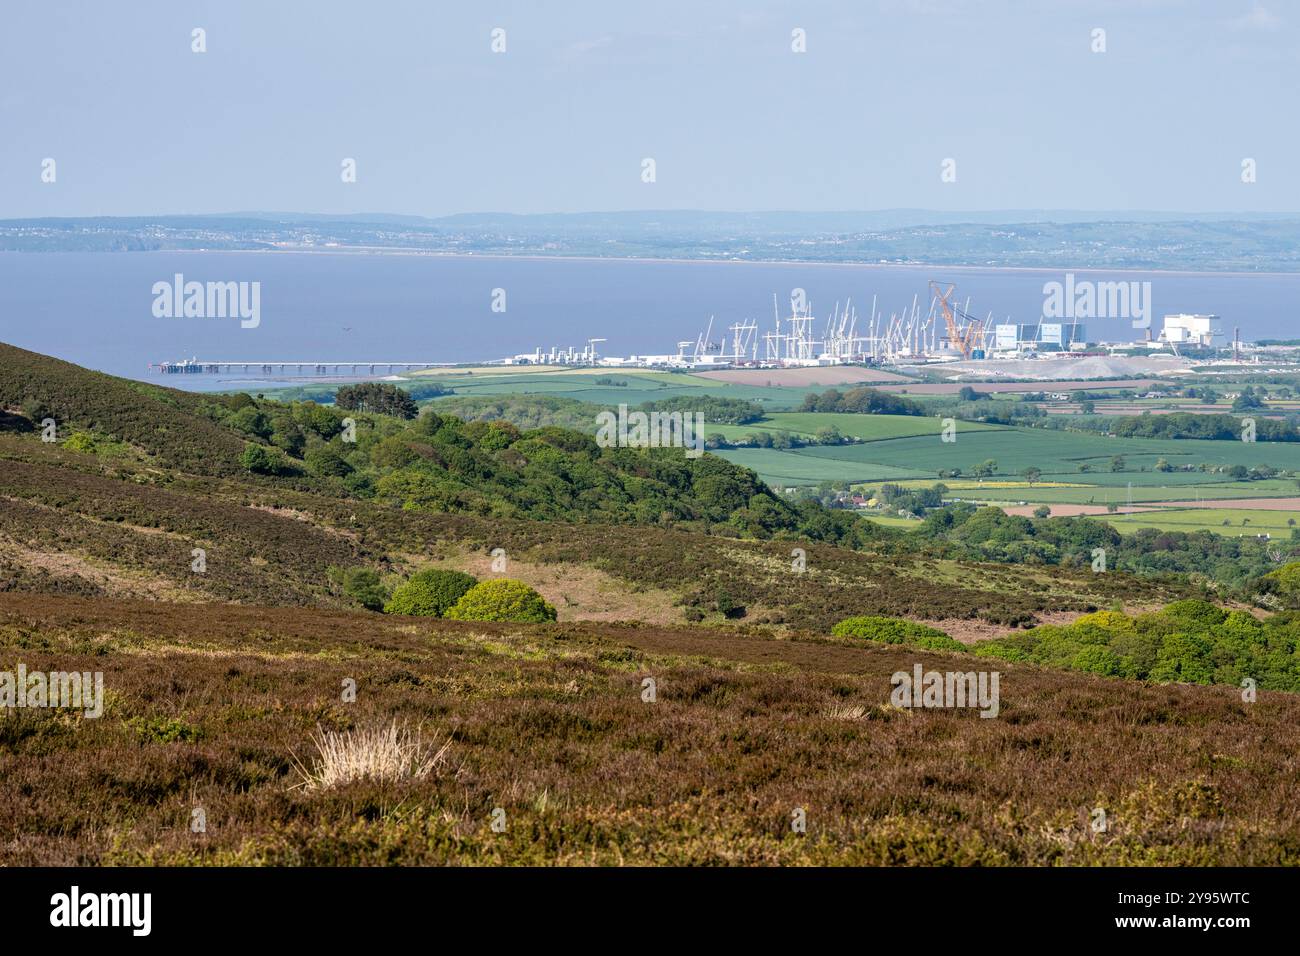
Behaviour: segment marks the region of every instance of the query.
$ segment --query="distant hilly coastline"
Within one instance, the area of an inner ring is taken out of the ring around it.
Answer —
[[[1020,268],[1075,268],[1231,272],[1300,272],[1300,213],[1189,213],[1145,211],[1000,210],[973,212],[895,209],[857,212],[768,212],[646,211],[537,214],[471,213],[434,218],[388,214],[320,214],[253,212],[221,214],[0,220],[0,252],[112,252],[202,250],[315,250],[402,251],[448,254],[939,265]]]

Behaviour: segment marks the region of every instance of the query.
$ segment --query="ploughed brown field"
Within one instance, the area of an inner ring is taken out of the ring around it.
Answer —
[[[103,671],[107,701],[102,718],[56,709],[16,710],[0,721],[0,864],[423,864],[843,863],[848,864],[1279,864],[1300,862],[1300,760],[1295,743],[1300,697],[1264,691],[1250,704],[1233,687],[1158,686],[771,629],[574,622],[545,625],[474,624],[304,607],[277,608],[0,593],[0,669]],[[397,719],[434,749],[448,743],[444,762],[422,781],[360,782],[317,791],[297,787],[297,763],[314,768],[313,732],[385,727]],[[975,710],[905,710],[889,706],[890,675],[920,662],[926,670],[1000,670],[999,719],[982,719]],[[643,701],[643,679],[656,681],[656,701]],[[205,833],[190,829],[196,807],[206,815]],[[806,813],[806,833],[792,832],[795,810]],[[356,702],[344,702],[341,686],[355,679]],[[1104,810],[1108,827],[1094,833],[1095,809]]]
[[[1105,505],[1063,504],[1052,503],[1050,507],[1052,516],[1063,517],[1105,515],[1111,513]],[[1029,505],[999,506],[1009,515],[1028,517],[1033,515],[1040,505]],[[1120,505],[1116,514],[1129,514],[1147,511],[1160,510],[1152,506],[1134,506]]]

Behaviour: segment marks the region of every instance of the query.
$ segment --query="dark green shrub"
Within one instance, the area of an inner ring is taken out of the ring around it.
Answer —
[[[445,615],[468,592],[478,583],[473,576],[459,571],[440,569],[429,569],[417,573],[396,589],[384,608],[385,613],[440,617]]]
[[[419,411],[418,406],[404,390],[388,383],[368,382],[359,384],[340,387],[336,393],[335,403],[338,408],[388,415],[405,419],[414,419]]]
[[[44,418],[56,416],[51,405],[42,399],[36,398],[28,398],[21,403],[22,414],[33,423],[39,425]]]
[[[377,572],[368,568],[352,568],[345,572],[343,578],[343,589],[345,594],[357,604],[370,610],[378,611],[383,609],[387,596]]]
[[[245,448],[240,457],[240,463],[247,471],[258,474],[274,475],[283,473],[288,470],[288,465],[281,452],[277,449],[272,449],[261,445],[249,444]]]
[[[318,445],[307,452],[305,462],[307,469],[310,473],[319,477],[344,477],[352,472],[353,468],[338,450],[329,445]]]
[[[739,618],[744,616],[746,612],[745,606],[739,603],[724,589],[719,589],[715,601],[716,610],[727,618]]]
[[[226,420],[226,424],[251,437],[266,439],[272,434],[273,426],[270,417],[255,405],[249,405],[230,415]]]

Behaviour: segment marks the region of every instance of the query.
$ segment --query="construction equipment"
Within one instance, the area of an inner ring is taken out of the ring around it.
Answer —
[[[930,291],[941,309],[947,328],[950,346],[961,352],[963,358],[969,360],[975,349],[983,345],[983,320],[970,315],[964,310],[953,305],[950,300],[956,288],[955,284],[949,283],[944,291],[938,282],[932,279],[929,283]],[[967,322],[963,328],[959,323],[959,317]]]

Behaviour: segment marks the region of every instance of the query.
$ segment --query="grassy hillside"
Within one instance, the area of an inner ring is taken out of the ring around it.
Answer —
[[[938,574],[930,557],[896,545],[897,537],[845,512],[786,502],[748,472],[712,455],[688,460],[678,450],[600,449],[589,436],[550,427],[524,433],[504,423],[468,423],[431,413],[412,423],[359,412],[356,442],[342,442],[339,411],[309,403],[229,402],[216,406],[180,393],[175,411],[203,452],[193,471],[159,466],[172,432],[152,433],[141,421],[130,385],[67,365],[34,360],[26,370],[60,374],[62,413],[88,431],[86,441],[41,442],[33,431],[0,430],[0,588],[78,594],[296,605],[347,606],[337,571],[360,567],[376,570],[390,585],[425,562],[466,567],[497,546],[525,565],[566,617],[601,613],[565,591],[544,568],[561,568],[607,587],[662,594],[672,620],[720,619],[722,612],[783,625],[824,628],[854,613],[884,613],[1005,625],[1028,624],[1051,610],[1081,613],[1119,601],[1173,599],[1186,593],[1179,585],[1152,586],[1121,576],[1027,574],[973,562],[955,562]],[[241,462],[248,446],[277,455],[276,474],[257,473]],[[791,570],[795,545],[809,554],[805,572]],[[206,570],[191,570],[194,548],[206,552]],[[9,381],[29,379],[13,364]]]
[[[865,552],[803,542],[809,559],[805,574],[791,571],[791,542],[744,541],[663,527],[642,527],[633,535],[616,526],[585,526],[404,509],[383,501],[343,498],[289,487],[210,478],[153,482],[142,472],[93,473],[94,457],[42,444],[33,439],[0,435],[0,557],[0,588],[259,603],[345,605],[349,601],[328,576],[329,567],[368,566],[388,575],[430,561],[464,565],[495,547],[505,548],[511,559],[541,566],[594,568],[617,579],[629,590],[662,589],[674,596],[677,620],[692,611],[712,616],[719,592],[725,592],[760,618],[809,627],[825,627],[852,613],[879,613],[1016,623],[1053,609],[1089,610],[1116,600],[1178,595],[1180,590],[1153,587],[1120,575],[1101,577],[1080,572],[1030,576],[994,565],[958,564],[939,577],[920,555]],[[191,572],[191,550],[207,550],[206,573]]]
[[[415,420],[237,395],[217,400],[146,388],[11,350],[4,353],[5,416],[0,421],[0,654],[7,669],[103,671],[104,716],[44,707],[0,713],[0,864],[783,863],[966,864],[1297,863],[1295,763],[1286,731],[1300,715],[1297,685],[1295,615],[1283,611],[1255,628],[1251,614],[1185,601],[1211,593],[1200,560],[1246,568],[1243,591],[1278,609],[1300,605],[1291,564],[1271,575],[1264,553],[1218,539],[1126,536],[1083,518],[1032,520],[963,504],[932,513],[919,533],[893,532],[819,500],[775,493],[753,472],[712,454],[689,460],[677,449],[600,448],[583,432],[427,413]],[[365,611],[421,570],[520,580],[559,615],[554,624],[478,623]],[[998,670],[1003,679],[998,720],[960,709],[905,709],[890,704],[890,674],[913,667]],[[405,746],[394,778],[331,782],[317,747],[365,735],[373,751]],[[865,614],[929,623],[962,641],[892,620],[890,634],[926,633],[933,649],[833,634],[836,623]],[[926,416],[866,416],[842,424],[870,446],[917,441]],[[1100,542],[1145,574],[1091,572],[1086,555]],[[47,410],[61,423],[57,442],[42,441],[36,424]],[[1260,699],[1244,702],[1235,679],[1259,677]],[[1089,826],[1096,807],[1114,822],[1103,834]],[[807,833],[789,828],[796,809],[807,814]],[[187,826],[198,808],[208,823],[201,833]],[[1199,607],[1194,628],[1178,614]]]
[[[72,364],[0,343],[0,411],[23,413],[33,423],[51,417],[63,435],[75,428],[92,429],[135,446],[164,465],[198,473],[231,474],[238,470],[237,460],[243,446],[238,437],[214,423],[209,416],[222,400],[134,382],[81,368]]]

